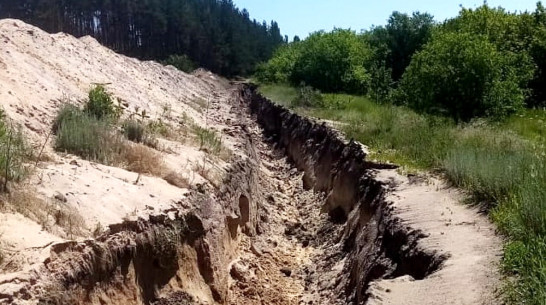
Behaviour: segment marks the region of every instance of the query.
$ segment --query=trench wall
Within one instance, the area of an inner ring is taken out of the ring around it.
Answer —
[[[360,144],[352,140],[346,141],[335,131],[323,124],[298,115],[262,96],[253,85],[247,85],[243,90],[242,95],[247,102],[252,113],[270,141],[284,151],[293,164],[304,172],[303,183],[306,188],[325,193],[326,197],[322,210],[329,215],[331,224],[343,226],[334,242],[340,246],[341,252],[337,258],[346,258],[344,269],[336,281],[337,285],[329,288],[337,291],[338,298],[349,304],[364,304],[367,299],[366,291],[371,281],[381,278],[392,278],[404,275],[409,275],[416,279],[422,279],[439,268],[445,259],[444,255],[423,250],[419,246],[419,241],[423,236],[422,232],[405,227],[396,216],[389,202],[385,198],[391,187],[373,178],[376,170],[393,169],[391,165],[379,164],[366,161],[366,155]],[[325,240],[319,235],[318,239]]]

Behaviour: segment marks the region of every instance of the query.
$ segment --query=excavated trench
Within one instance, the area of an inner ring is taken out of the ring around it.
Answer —
[[[259,95],[252,85],[240,85],[233,97],[233,109],[241,119],[232,125],[242,136],[246,155],[236,157],[222,186],[216,191],[205,188],[195,189],[188,200],[180,202],[178,207],[146,220],[128,221],[111,227],[106,234],[95,240],[58,244],[52,248],[50,257],[39,271],[27,278],[28,285],[11,295],[0,296],[0,303],[13,303],[17,300],[40,299],[39,304],[361,304],[367,301],[369,284],[376,279],[408,275],[417,280],[422,279],[439,269],[446,256],[421,248],[418,241],[425,236],[419,231],[410,228],[397,218],[386,197],[394,186],[375,178],[376,173],[391,166],[368,162],[361,145],[352,141],[347,142],[329,127],[293,113]]]

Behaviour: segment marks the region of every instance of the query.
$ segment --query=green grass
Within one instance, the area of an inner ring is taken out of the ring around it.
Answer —
[[[270,98],[276,102],[284,106],[290,106],[295,98],[298,96],[298,89],[289,86],[279,85],[269,85],[263,84],[259,89],[261,93]]]
[[[28,173],[27,167],[24,165],[33,158],[32,148],[28,143],[24,135],[20,126],[14,124],[6,118],[4,112],[0,108],[0,176],[1,180],[0,189],[2,191],[8,191],[8,182],[14,181],[17,182],[22,180]]]
[[[367,97],[336,94],[324,94],[321,108],[295,108],[295,112],[337,122],[339,129],[347,135],[369,146],[372,152],[370,157],[382,161],[390,161],[401,165],[408,170],[427,170],[440,171],[455,185],[469,191],[474,203],[484,204],[490,208],[491,217],[498,227],[509,239],[505,247],[503,270],[511,276],[504,290],[508,302],[514,304],[544,304],[546,297],[546,121],[546,110],[528,110],[500,122],[478,121],[460,126],[448,119],[419,114],[404,107],[372,103]],[[267,85],[259,88],[262,93],[273,100],[289,106],[298,95],[298,90],[280,85]]]
[[[86,159],[99,162],[105,164],[114,164],[118,161],[118,157],[123,149],[123,139],[114,129],[109,121],[105,119],[100,119],[92,115],[71,105],[67,105],[60,110],[56,120],[56,135],[55,148],[56,150],[81,156]]]

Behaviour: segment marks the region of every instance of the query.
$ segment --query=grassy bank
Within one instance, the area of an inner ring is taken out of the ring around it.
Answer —
[[[264,95],[303,114],[334,121],[345,134],[369,146],[372,152],[370,157],[382,161],[390,161],[402,165],[405,170],[426,170],[441,171],[454,185],[466,189],[472,196],[472,202],[490,207],[491,218],[508,238],[502,267],[514,280],[507,281],[505,292],[507,300],[514,304],[544,304],[546,297],[546,112],[542,110],[530,110],[524,113],[515,115],[502,122],[477,121],[459,126],[449,119],[419,114],[404,107],[374,103],[365,97],[336,94],[322,94],[317,100],[306,103],[315,107],[300,108],[297,102],[301,97],[301,90],[279,85],[264,85],[259,88]]]

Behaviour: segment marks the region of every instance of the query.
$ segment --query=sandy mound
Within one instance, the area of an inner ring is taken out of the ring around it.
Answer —
[[[103,84],[124,109],[123,117],[145,114],[147,122],[158,120],[175,128],[187,128],[191,123],[221,132],[225,127],[223,122],[230,120],[229,110],[222,101],[227,99],[228,82],[204,70],[199,70],[193,75],[183,73],[172,67],[166,67],[154,62],[143,62],[120,55],[102,46],[92,37],[75,38],[63,33],[51,35],[37,28],[17,20],[0,20],[0,103],[8,118],[21,126],[38,153],[46,141],[45,154],[52,160],[40,163],[25,184],[21,201],[32,204],[34,209],[51,210],[38,225],[7,209],[1,214],[0,245],[7,257],[0,269],[18,270],[35,261],[27,250],[48,245],[63,238],[72,239],[89,236],[95,231],[126,219],[134,218],[167,209],[184,198],[191,186],[199,184],[215,184],[226,163],[220,158],[210,157],[189,139],[177,140],[159,139],[160,149],[156,152],[165,164],[166,174],[175,173],[186,184],[174,186],[162,178],[142,175],[119,168],[93,163],[74,156],[56,153],[53,149],[54,136],[50,135],[52,122],[59,108],[67,102],[82,105],[94,84]],[[54,227],[47,218],[54,218],[58,210],[66,207],[79,217],[75,217],[77,223],[67,225],[78,229]],[[224,134],[221,141],[231,151],[236,152],[237,139]],[[212,168],[205,172],[202,167]]]

